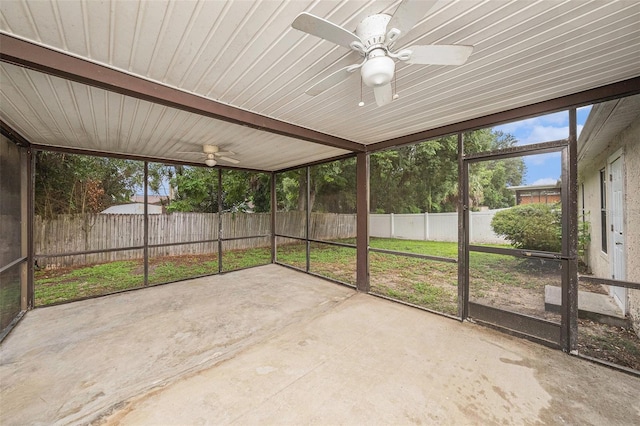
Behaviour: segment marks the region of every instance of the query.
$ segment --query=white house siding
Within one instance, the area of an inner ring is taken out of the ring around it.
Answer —
[[[626,199],[625,203],[626,209],[626,249],[627,281],[640,282],[640,120],[637,120],[621,134],[621,141],[625,146],[626,178]],[[640,290],[630,290],[629,295],[629,308],[636,332],[640,338]]]
[[[608,254],[601,251],[600,202],[600,169],[607,167],[608,158],[617,151],[621,150],[624,160],[625,214],[625,234],[626,276],[625,281],[640,282],[640,120],[635,120],[632,124],[611,140],[607,148],[592,160],[586,170],[580,168],[580,183],[584,185],[584,190],[579,189],[580,203],[584,202],[584,209],[587,214],[586,220],[590,222],[591,228],[591,242],[587,255],[589,267],[596,277],[611,278],[610,254],[612,249],[610,235]],[[640,290],[629,290],[628,310],[636,332],[640,338]],[[582,204],[578,214],[582,213]],[[609,172],[607,168],[607,177]]]
[[[603,278],[611,278],[609,257],[608,253],[604,253],[602,250],[600,203],[600,170],[605,167],[607,155],[602,155],[603,159],[598,159],[598,166],[588,170],[591,174],[581,176],[583,187],[579,189],[579,200],[584,203],[585,221],[589,222],[590,228],[591,242],[587,251],[587,263],[590,270],[595,276]],[[582,219],[582,206],[580,206],[579,213],[581,221]],[[584,193],[584,199],[581,198]]]

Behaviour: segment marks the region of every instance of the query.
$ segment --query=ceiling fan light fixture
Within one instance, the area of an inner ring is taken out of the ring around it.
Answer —
[[[385,85],[390,83],[393,77],[395,68],[395,63],[392,58],[385,56],[379,56],[368,59],[363,65],[361,69],[361,74],[364,84],[369,87],[376,87]]]
[[[209,153],[211,154],[207,154],[207,159],[205,160],[205,164],[209,167],[213,167],[218,163],[216,162],[214,154]]]

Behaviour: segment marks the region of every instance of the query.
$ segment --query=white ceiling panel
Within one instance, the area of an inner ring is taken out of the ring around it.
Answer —
[[[29,141],[35,144],[125,154],[191,162],[201,161],[200,156],[178,153],[184,151],[200,151],[203,144],[213,144],[235,152],[240,167],[263,170],[276,170],[306,163],[348,154],[348,151],[265,132],[119,94],[4,63],[0,65],[0,74],[3,82],[1,119],[21,134],[29,136]]]
[[[377,107],[370,88],[362,88],[358,73],[314,98],[304,91],[329,73],[361,60],[357,53],[293,29],[290,24],[299,13],[307,11],[353,31],[362,19],[377,12],[393,13],[401,1],[327,0],[262,1],[166,0],[146,1],[28,0],[3,0],[0,4],[0,32],[218,102],[304,128],[367,145],[567,95],[640,76],[640,2],[600,0],[487,0],[439,1],[398,44],[397,49],[416,44],[467,44],[475,46],[469,61],[460,67],[397,64],[395,86],[399,98],[386,107]],[[325,147],[180,111],[32,72],[18,72],[9,65],[2,65],[2,114],[26,139],[40,144],[62,145],[175,159],[179,142],[200,143],[212,132],[224,137],[229,149],[246,155],[243,166],[270,170],[342,154],[344,150]],[[357,107],[362,98],[366,106]]]

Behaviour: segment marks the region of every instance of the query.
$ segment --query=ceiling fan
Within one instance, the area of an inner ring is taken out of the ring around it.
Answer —
[[[308,95],[315,96],[336,85],[359,69],[364,84],[373,89],[377,105],[384,106],[394,99],[391,83],[394,76],[396,60],[405,61],[410,64],[427,65],[461,65],[465,63],[472,52],[474,46],[462,45],[416,45],[393,52],[393,47],[400,38],[411,30],[416,23],[424,17],[437,1],[419,0],[403,0],[394,12],[393,16],[381,13],[369,16],[358,24],[355,33],[324,19],[305,12],[298,15],[292,23],[292,27],[299,30],[353,50],[364,58],[362,62],[345,67],[327,76],[305,91]],[[360,106],[365,105],[360,101]]]
[[[238,164],[241,162],[239,160],[229,157],[235,155],[235,153],[230,151],[220,151],[218,146],[208,144],[202,145],[202,151],[180,151],[177,153],[184,154],[195,154],[200,155],[206,157],[204,162],[207,166],[211,167],[215,166],[218,162],[218,160],[229,163],[234,164]]]

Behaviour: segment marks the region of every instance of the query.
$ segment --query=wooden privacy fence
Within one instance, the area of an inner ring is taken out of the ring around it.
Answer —
[[[110,262],[120,260],[139,259],[143,257],[143,248],[121,251],[112,250],[144,246],[144,215],[134,214],[87,214],[83,215],[59,215],[54,219],[46,220],[36,215],[34,223],[34,247],[39,267],[59,267]],[[219,215],[215,213],[173,213],[148,216],[149,257],[209,254],[218,252],[218,241],[195,243],[206,240],[217,240],[219,235]],[[232,239],[223,242],[223,250],[234,250],[270,246],[270,213],[222,213],[221,218],[222,239]],[[352,238],[356,236],[356,214],[311,213],[310,237],[316,239]],[[277,228],[279,234],[304,237],[306,212],[291,211],[277,213]],[[51,255],[81,252],[98,252],[94,253],[55,256]],[[233,238],[256,237],[244,239]]]
[[[54,219],[46,220],[36,215],[34,223],[34,247],[39,266],[56,267],[100,263],[119,260],[138,259],[143,257],[143,249],[119,251],[112,250],[130,247],[142,247],[144,243],[144,215],[132,214],[85,214],[83,215],[59,215]],[[171,244],[163,247],[149,247],[149,256],[173,256],[191,254],[209,254],[218,252],[218,241],[194,243],[198,241],[218,240],[219,222],[219,215],[215,213],[174,213],[148,216],[148,242],[149,246]],[[222,213],[222,238],[229,238],[270,235],[270,213]],[[223,241],[223,250],[230,250],[269,246],[270,242],[268,237]],[[103,251],[98,253],[80,254],[64,256],[50,256],[56,254],[86,252]]]
[[[330,240],[356,237],[356,214],[311,213],[309,225],[309,238],[319,240]],[[305,238],[306,228],[306,212],[302,211],[284,211],[276,213],[276,234],[301,238]]]

